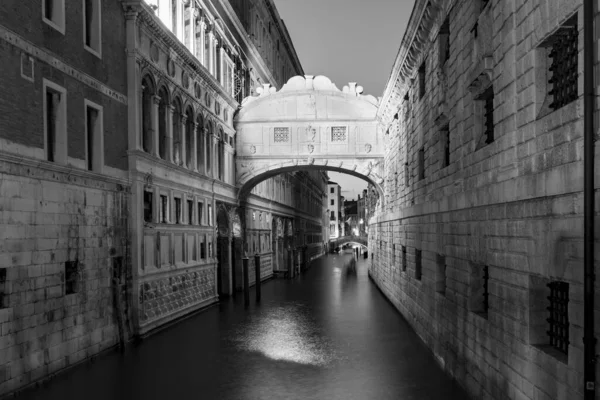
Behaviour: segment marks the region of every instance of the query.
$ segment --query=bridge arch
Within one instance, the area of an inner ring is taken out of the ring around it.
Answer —
[[[383,169],[385,145],[384,136],[376,117],[379,102],[374,96],[362,95],[363,88],[351,82],[340,91],[326,76],[294,76],[278,92],[267,83],[257,90],[258,96],[247,97],[242,103],[242,107],[237,114],[234,121],[236,129],[236,183],[240,189],[238,197],[243,200],[254,186],[262,181],[280,173],[298,170],[316,169],[340,172],[358,177],[373,185],[383,200]]]

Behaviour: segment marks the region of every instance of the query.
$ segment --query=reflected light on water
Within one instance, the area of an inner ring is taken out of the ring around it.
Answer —
[[[237,334],[238,347],[244,350],[258,352],[271,359],[293,362],[308,365],[323,366],[329,364],[334,358],[333,347],[329,341],[318,333],[316,324],[311,322],[304,313],[309,312],[296,305],[291,305],[284,307],[278,307],[252,321]]]

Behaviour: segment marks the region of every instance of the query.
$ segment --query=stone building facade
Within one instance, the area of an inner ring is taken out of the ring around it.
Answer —
[[[327,203],[327,208],[329,211],[329,224],[330,238],[336,238],[343,236],[342,231],[342,227],[343,221],[341,212],[343,205],[340,186],[337,182],[328,181],[328,190],[327,194],[328,198]]]
[[[583,381],[583,161],[583,76],[582,1],[417,1],[377,115],[387,131],[388,150],[385,161],[385,192],[369,225],[369,246],[376,257],[371,260],[370,275],[430,348],[442,366],[478,399],[582,399]]]
[[[127,302],[129,291],[127,266],[130,259],[130,240],[128,227],[131,205],[129,192],[126,125],[128,100],[124,35],[125,26],[120,2],[68,2],[64,0],[27,2],[8,0],[0,3],[0,57],[2,61],[0,109],[0,395],[9,392],[81,361],[119,343],[119,339],[131,335],[131,323]]]
[[[0,76],[0,224],[0,397],[137,336],[144,336],[155,329],[219,300],[242,286],[241,267],[244,255],[261,254],[262,279],[273,276],[280,238],[287,251],[297,250],[301,262],[323,253],[323,212],[326,176],[320,173],[287,173],[273,178],[240,203],[235,175],[236,132],[232,120],[243,98],[253,93],[254,85],[266,83],[279,88],[292,76],[304,74],[286,30],[271,1],[123,0],[44,0],[34,3],[10,0],[0,3],[0,57],[5,68]],[[260,38],[278,48],[270,53],[247,34],[256,13],[266,29]],[[239,19],[240,9],[249,21]]]

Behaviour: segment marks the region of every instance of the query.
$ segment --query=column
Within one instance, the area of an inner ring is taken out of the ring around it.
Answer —
[[[152,154],[157,157],[159,157],[159,111],[160,97],[157,95],[152,95],[151,117],[152,121],[151,122],[153,135],[152,136]]]
[[[191,169],[196,172],[198,172],[197,163],[197,137],[198,125],[196,121],[195,120],[192,124],[193,131],[191,135],[190,135],[192,139],[191,150],[192,150],[190,155],[188,155],[188,156],[191,161]]]
[[[206,31],[205,33],[206,26],[205,19],[201,18],[198,24],[198,25],[200,32],[200,37],[199,41],[201,41],[197,45],[199,49],[197,56],[199,60],[202,65],[206,66],[205,62],[206,58],[205,51],[205,47]]]
[[[178,25],[174,28],[176,28],[174,32],[178,38],[181,42],[182,43],[184,43],[184,26],[183,11],[183,7],[182,0],[176,0],[176,25]]]
[[[202,136],[203,143],[202,148],[203,155],[202,160],[202,173],[206,175],[208,175],[207,159],[207,154],[208,150],[207,146],[208,140],[207,142],[208,133],[208,129],[206,128],[202,128],[203,135]]]
[[[218,142],[217,135],[213,134],[211,139],[212,147],[212,152],[213,156],[211,159],[212,169],[211,167],[212,172],[211,176],[215,179],[219,179],[218,172],[218,162],[219,158],[218,153]]]
[[[128,108],[128,134],[129,150],[136,150],[140,149],[140,120],[138,115],[140,106],[139,93],[139,87],[142,83],[139,79],[139,66],[136,60],[137,36],[137,24],[138,8],[131,6],[123,6],[126,22],[126,38],[127,70],[127,80],[128,84],[127,93],[130,100]]]
[[[196,20],[199,14],[198,10],[195,6],[195,2],[191,1],[190,4],[190,22],[188,27],[190,40],[189,43],[189,49],[192,54],[197,57],[196,50]]]
[[[183,114],[181,116],[181,136],[180,147],[181,161],[181,165],[185,167],[188,167],[187,160],[186,138],[187,122],[187,115]]]
[[[171,105],[167,105],[166,131],[167,141],[166,146],[167,160],[172,163],[174,162],[173,155],[173,120],[175,108]]]
[[[143,94],[145,87],[144,85],[140,83],[138,93],[137,106],[138,104],[138,114],[137,112],[138,120],[139,133],[138,137],[139,149],[145,151],[144,146],[144,142],[145,138],[144,137],[145,133],[143,127],[144,129],[144,121],[143,123],[144,116],[143,112],[144,108],[144,101]],[[139,63],[136,68],[139,69]],[[149,152],[151,151],[151,147],[149,147]],[[141,73],[137,75],[141,77]],[[149,143],[148,146],[152,146]]]

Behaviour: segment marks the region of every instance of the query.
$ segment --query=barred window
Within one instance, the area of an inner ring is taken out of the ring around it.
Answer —
[[[443,167],[446,167],[450,165],[450,133],[449,126],[447,125],[442,129],[442,133],[444,136],[444,152]]]
[[[484,134],[486,137],[485,143],[488,144],[492,143],[494,140],[494,120],[493,116],[494,108],[494,94],[493,87],[492,85],[487,89],[486,89],[481,99],[484,101]]]
[[[402,271],[404,271],[405,272],[407,268],[407,253],[406,246],[403,245],[402,248]]]
[[[347,136],[346,133],[346,127],[344,126],[339,126],[337,127],[333,127],[332,130],[332,142],[345,141]]]
[[[8,308],[8,303],[7,286],[6,281],[7,283],[7,268],[3,267],[1,268],[0,269],[0,309],[4,308]]]
[[[275,143],[284,142],[289,142],[289,128],[285,127],[281,127],[277,128],[274,128],[274,141]]]
[[[550,340],[550,345],[563,353],[568,354],[569,336],[569,324],[568,313],[569,291],[569,283],[558,281],[554,281],[547,284],[551,294],[548,297],[549,305],[547,308],[550,314],[547,320],[549,328],[547,334]]]
[[[417,280],[421,280],[422,276],[422,251],[417,249],[416,251],[415,249],[415,277]]]
[[[488,266],[476,264],[471,264],[471,277],[470,286],[471,288],[470,293],[469,306],[471,311],[480,315],[486,319],[489,308],[489,292],[488,288],[489,280],[489,270]]]
[[[577,99],[578,59],[578,38],[577,21],[576,16],[567,21],[550,39],[550,50],[548,55],[550,59],[550,65],[549,70],[551,77],[549,81],[549,93],[552,97],[551,109],[556,110]]]
[[[66,261],[65,264],[65,294],[67,295],[79,292],[78,284],[79,270],[78,261]]]
[[[419,99],[423,98],[426,92],[426,74],[425,63],[423,63],[420,67],[418,71],[419,87]]]

